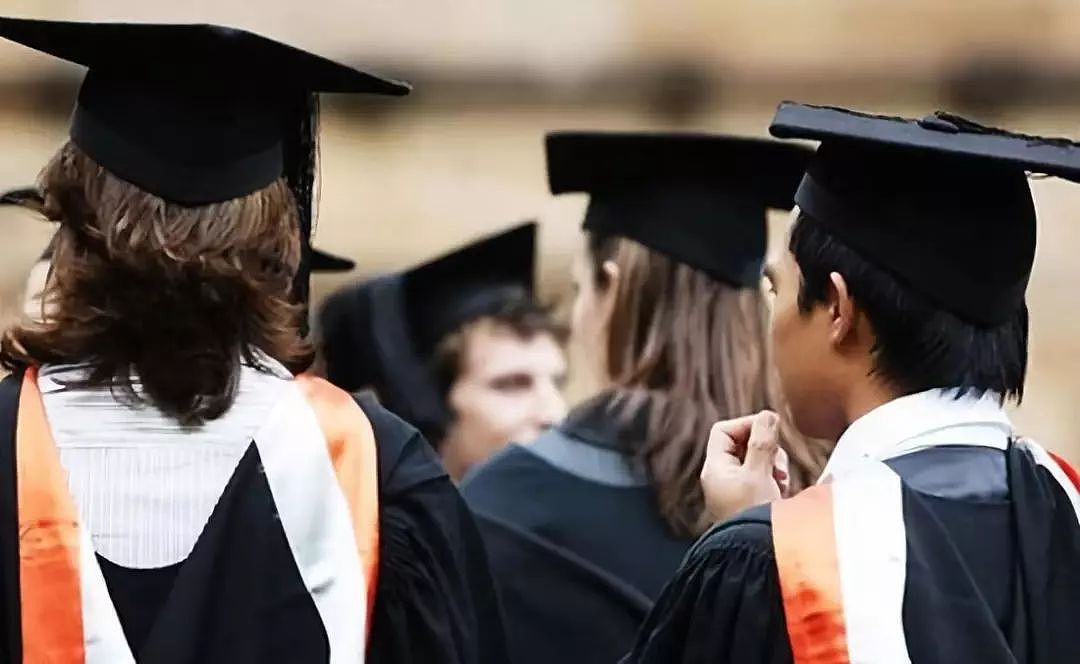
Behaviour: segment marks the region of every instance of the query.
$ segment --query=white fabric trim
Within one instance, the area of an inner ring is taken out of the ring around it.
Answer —
[[[122,629],[117,613],[98,563],[88,532],[80,526],[79,569],[85,664],[135,664],[135,660]]]
[[[81,525],[88,531],[96,551],[112,562],[126,568],[159,568],[179,563],[188,557],[235,469],[291,378],[280,365],[263,355],[269,373],[245,365],[240,372],[236,401],[224,416],[196,427],[182,427],[155,407],[130,405],[106,387],[78,387],[64,384],[83,377],[85,365],[46,366],[40,371],[38,384],[61,463],[67,472],[69,490],[79,510]]]
[[[355,538],[349,506],[337,480],[317,417],[296,383],[292,383],[273,410],[265,425],[254,437],[285,534],[301,576],[314,601],[327,634],[330,648],[329,664],[355,664],[364,662],[366,648],[367,584]]]
[[[1045,449],[1033,441],[1026,439],[1021,439],[1018,443],[1031,453],[1036,463],[1048,470],[1064,491],[1071,503],[1078,521],[1080,523],[1080,494],[1058,463],[1053,459]]]
[[[988,393],[979,398],[968,396],[957,398],[954,391],[930,390],[890,401],[872,410],[849,425],[838,441],[818,482],[834,476],[846,475],[854,469],[862,467],[866,460],[883,461],[933,447],[949,445],[982,446],[1005,451],[1014,429],[996,394]]]
[[[849,656],[851,664],[909,664],[911,660],[907,650],[902,615],[906,575],[906,557],[907,547],[900,478],[882,462],[867,462],[854,474],[832,484],[835,535]]]

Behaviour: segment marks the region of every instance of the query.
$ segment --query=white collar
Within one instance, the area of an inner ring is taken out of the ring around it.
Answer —
[[[868,459],[882,461],[931,447],[947,445],[981,446],[1004,450],[1014,430],[997,394],[987,393],[981,397],[967,396],[957,397],[954,390],[935,389],[898,398],[877,407],[851,423],[839,439],[819,481],[835,475],[846,474]]]

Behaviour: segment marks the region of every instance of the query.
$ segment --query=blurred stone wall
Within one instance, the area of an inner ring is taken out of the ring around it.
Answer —
[[[853,106],[879,112],[921,115],[941,105],[1026,131],[1080,136],[1080,86],[1072,84],[1080,67],[1080,3],[1057,0],[997,0],[895,3],[878,0],[744,0],[721,3],[692,0],[545,0],[458,0],[451,2],[313,0],[303,3],[270,0],[167,3],[127,0],[7,0],[3,12],[59,18],[214,21],[248,27],[416,82],[417,90],[411,98],[373,102],[329,99],[324,116],[321,197],[316,243],[360,262],[356,274],[315,279],[316,298],[346,281],[405,266],[482,234],[533,216],[541,221],[541,276],[544,295],[555,302],[567,299],[570,258],[578,248],[583,196],[552,198],[545,188],[542,135],[554,128],[686,128],[763,135],[776,102],[785,98]],[[1017,418],[1023,430],[1080,460],[1080,410],[1073,405],[1080,392],[1080,316],[1076,311],[1080,242],[1080,187],[1048,179],[1034,183],[1040,217],[1038,258],[1030,293],[1033,335],[1029,391]],[[78,71],[16,46],[0,43],[0,188],[27,184],[62,141]],[[0,211],[0,308],[13,311],[26,272],[48,238],[50,229],[22,212]],[[780,246],[785,219],[775,218],[774,246]]]

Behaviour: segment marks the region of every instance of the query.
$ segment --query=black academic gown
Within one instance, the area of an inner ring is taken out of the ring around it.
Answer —
[[[255,448],[252,444],[240,462],[189,557],[177,565],[151,570],[126,569],[99,557],[102,571],[126,636],[138,662],[157,664],[190,664],[328,661],[327,637],[312,600],[296,568]],[[469,511],[437,461],[436,456],[417,431],[369,399],[357,399],[373,426],[378,448],[380,517],[380,562],[367,661],[379,663],[503,663],[506,657],[498,608],[480,537]],[[0,384],[0,537],[0,662],[21,662],[17,521],[13,456],[19,380],[11,376]]]
[[[1035,466],[1029,454],[1014,446],[1006,453],[984,447],[935,447],[886,462],[902,478],[902,500],[907,540],[907,575],[901,620],[913,664],[1066,664],[1080,662],[1080,640],[1073,634],[1080,618],[1080,528],[1065,493]],[[791,664],[792,658],[772,541],[770,506],[760,506],[714,528],[696,544],[654,608],[624,663]]]
[[[461,490],[478,517],[502,601],[513,664],[613,662],[630,647],[634,634],[663,586],[683,558],[693,540],[673,536],[658,513],[652,488],[626,452],[641,441],[645,431],[641,421],[618,424],[603,396],[575,410],[567,420],[528,446],[512,445],[468,476]]]

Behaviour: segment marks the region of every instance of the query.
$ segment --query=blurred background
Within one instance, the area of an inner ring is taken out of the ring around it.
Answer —
[[[541,279],[543,296],[554,303],[568,299],[569,264],[580,242],[578,228],[585,198],[549,196],[541,147],[544,132],[558,128],[688,129],[764,135],[776,103],[784,99],[848,106],[875,112],[921,116],[939,107],[1026,132],[1080,137],[1080,3],[1070,0],[757,0],[304,0],[185,0],[3,0],[2,14],[53,18],[227,23],[250,29],[416,84],[412,97],[388,100],[324,100],[321,199],[315,244],[358,261],[359,269],[348,275],[315,278],[317,299],[345,281],[401,267],[529,217],[541,220]],[[1032,355],[1026,399],[1015,416],[1023,431],[1080,462],[1080,321],[1075,284],[1080,283],[1080,186],[1041,179],[1033,184],[1040,215],[1039,248],[1029,299],[1032,315]],[[65,136],[67,119],[81,71],[7,42],[0,44],[0,188],[29,184]],[[19,211],[0,215],[0,309],[6,317],[17,310],[26,274],[48,239],[50,228]],[[787,219],[776,217],[773,230],[778,246]]]

